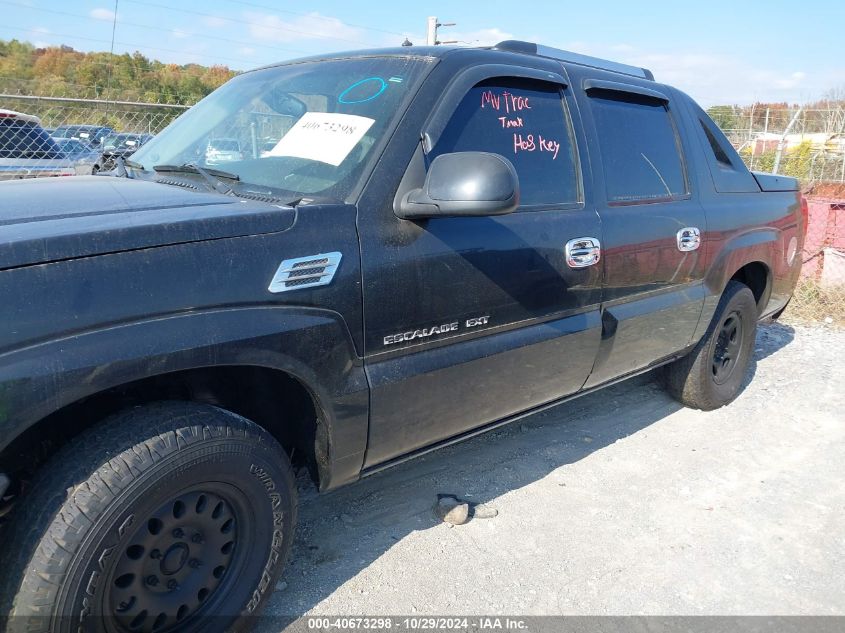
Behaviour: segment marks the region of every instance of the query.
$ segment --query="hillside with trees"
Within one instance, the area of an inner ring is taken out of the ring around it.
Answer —
[[[0,40],[0,93],[96,99],[108,99],[189,105],[198,101],[237,73],[225,66],[212,66],[167,64],[150,59],[138,52],[114,55],[104,52],[81,52],[67,46],[37,48],[28,42]]]

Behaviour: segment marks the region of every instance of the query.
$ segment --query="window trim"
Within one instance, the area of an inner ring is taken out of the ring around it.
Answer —
[[[651,98],[668,104],[669,100],[668,96],[661,92],[653,89],[626,83],[595,79],[585,79],[583,82],[583,87],[586,92],[593,90],[598,90],[630,94],[634,94]]]
[[[605,202],[608,207],[635,206],[676,202],[692,199],[692,185],[689,172],[689,164],[683,146],[680,130],[668,97],[661,92],[632,84],[623,83],[592,79],[585,79],[582,85],[590,103],[590,114],[594,131],[598,137],[598,125],[595,119],[595,113],[592,105],[594,98],[607,99],[624,102],[626,94],[638,98],[645,98],[654,100],[662,106],[668,118],[672,132],[684,182],[684,193],[639,200],[612,200],[608,194],[607,187],[607,174],[605,170],[605,158],[599,141],[599,147]],[[600,93],[609,93],[606,97]]]
[[[433,150],[451,119],[467,94],[481,82],[499,79],[506,81],[536,81],[556,88],[561,105],[562,122],[567,129],[573,153],[577,200],[562,202],[547,202],[532,204],[521,204],[513,213],[549,211],[576,210],[585,208],[585,187],[582,163],[571,106],[567,98],[569,82],[560,74],[528,67],[499,64],[485,64],[467,69],[456,75],[447,87],[437,105],[423,126],[421,134],[421,147],[425,157]]]

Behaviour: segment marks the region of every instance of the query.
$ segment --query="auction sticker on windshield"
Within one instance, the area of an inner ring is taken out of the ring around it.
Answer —
[[[353,115],[337,113],[306,112],[267,155],[272,156],[286,156],[310,159],[335,166],[339,166],[374,123],[374,119]]]

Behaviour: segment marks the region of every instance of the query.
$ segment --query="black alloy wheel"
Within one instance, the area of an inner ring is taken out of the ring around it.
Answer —
[[[112,569],[106,582],[109,610],[120,630],[144,633],[159,631],[163,633],[173,630],[181,623],[199,614],[205,605],[215,600],[219,594],[226,593],[225,583],[237,575],[227,573],[231,567],[237,566],[243,548],[238,548],[238,524],[242,524],[244,533],[250,533],[249,514],[238,516],[224,495],[209,491],[209,486],[181,493],[160,506],[137,530],[123,550],[117,563]]]
[[[713,356],[712,370],[714,382],[718,385],[724,384],[731,376],[737,364],[743,344],[743,329],[741,317],[737,311],[732,311],[723,321],[719,330]]]

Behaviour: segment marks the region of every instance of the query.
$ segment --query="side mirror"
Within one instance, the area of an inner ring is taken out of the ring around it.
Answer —
[[[431,163],[422,188],[412,190],[403,197],[397,211],[398,216],[405,219],[416,219],[440,217],[462,217],[504,215],[512,212],[519,206],[519,185],[517,173],[510,161],[498,154],[482,152],[457,152],[440,155]]]

